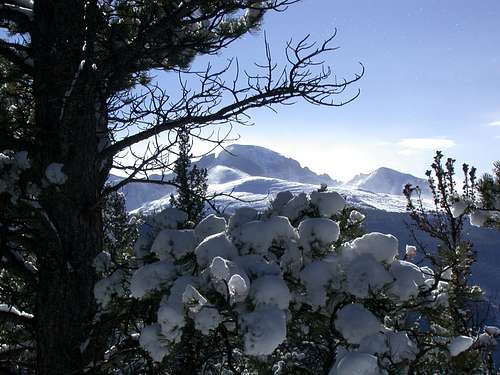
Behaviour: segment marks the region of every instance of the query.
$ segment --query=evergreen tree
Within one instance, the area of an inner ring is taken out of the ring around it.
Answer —
[[[423,260],[431,264],[437,277],[435,287],[444,280],[447,291],[447,305],[440,310],[438,315],[431,314],[428,318],[449,334],[454,335],[472,336],[482,329],[473,317],[473,313],[484,302],[481,287],[470,284],[471,268],[476,259],[476,253],[472,243],[465,238],[464,227],[468,215],[473,214],[477,192],[476,168],[463,163],[464,182],[461,192],[457,187],[455,172],[455,159],[449,158],[445,160],[442,152],[437,151],[430,169],[426,173],[434,204],[433,209],[427,209],[421,196],[420,188],[406,185],[403,192],[407,199],[407,210],[414,223],[412,234],[422,252]],[[426,356],[421,363],[426,370],[439,367],[446,373],[484,373],[494,372],[490,342],[485,339],[484,343],[477,341],[475,348],[480,350],[463,354],[459,360],[446,361],[442,354]],[[436,250],[429,250],[418,239],[414,229],[424,232],[439,242]]]
[[[189,132],[183,128],[179,133],[179,152],[173,169],[175,176],[173,179],[173,185],[177,187],[177,195],[171,195],[170,202],[171,206],[179,209],[187,213],[189,221],[196,224],[201,220],[204,214],[204,210],[208,185],[207,180],[207,170],[191,163],[192,154],[191,153],[192,145],[190,142]]]
[[[488,211],[491,214],[489,220],[486,224],[493,227],[500,229],[500,161],[494,163],[493,174],[484,174],[478,183],[478,190],[480,194],[480,200],[481,200],[479,209]]]
[[[103,215],[103,222],[104,236],[103,251],[107,252],[115,263],[121,263],[128,260],[133,254],[133,245],[137,237],[137,229],[136,218],[128,214],[126,210],[124,193],[118,192],[111,192],[106,198],[104,202]]]

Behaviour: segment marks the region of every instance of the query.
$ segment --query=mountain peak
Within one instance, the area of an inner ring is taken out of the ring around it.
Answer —
[[[240,172],[250,176],[256,176],[272,178],[276,178],[289,181],[319,185],[324,184],[331,186],[339,185],[339,181],[333,180],[328,174],[317,174],[306,167],[302,167],[299,162],[291,158],[285,156],[275,151],[259,146],[251,145],[233,144],[226,147],[224,151],[220,152],[218,155],[212,154],[203,157],[195,163],[201,167],[208,169],[210,175],[210,170],[215,167],[223,166]]]
[[[406,184],[410,184],[421,188],[424,195],[428,195],[430,192],[427,185],[427,181],[424,179],[386,167],[380,167],[372,172],[365,174],[358,174],[344,185],[352,187],[362,190],[370,191],[376,193],[380,193],[396,195],[401,195]]]

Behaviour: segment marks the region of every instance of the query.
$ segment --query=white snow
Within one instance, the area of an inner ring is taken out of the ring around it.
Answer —
[[[287,217],[279,216],[272,216],[271,218],[264,220],[257,220],[248,222],[232,232],[232,236],[242,254],[254,253],[261,254],[266,253],[269,248],[274,244],[277,244],[282,241],[297,239],[297,234],[295,230],[291,225]]]
[[[408,336],[407,332],[400,332],[392,333],[387,333],[389,345],[389,349],[391,360],[395,363],[399,363],[407,360],[409,361],[413,361],[418,353],[418,348],[415,342]]]
[[[253,279],[263,276],[268,275],[281,276],[281,271],[280,267],[275,261],[266,260],[262,255],[251,254],[237,257],[234,262],[242,269],[244,270],[247,275]]]
[[[196,257],[198,265],[203,268],[207,267],[212,261],[213,257],[219,256],[225,259],[232,260],[238,256],[238,252],[236,248],[233,244],[227,237],[224,233],[219,233],[206,238],[196,247],[195,252]]]
[[[155,239],[151,248],[151,252],[157,254],[160,260],[178,260],[193,252],[196,246],[196,239],[194,230],[183,230],[163,229],[158,234]]]
[[[226,221],[223,217],[219,217],[214,214],[211,214],[206,217],[196,226],[194,230],[198,241],[200,242],[206,238],[212,235],[220,233],[225,231],[226,227]]]
[[[98,254],[97,255],[94,259],[93,265],[97,272],[103,272],[109,269],[111,265],[111,256],[107,251],[103,251]]]
[[[305,298],[306,302],[313,307],[321,307],[326,305],[327,293],[327,287],[333,276],[331,272],[331,268],[329,264],[323,261],[316,260],[310,263],[300,272],[300,279],[305,286],[307,291]]]
[[[241,274],[236,273],[231,276],[228,282],[228,287],[231,299],[234,302],[240,302],[245,300],[249,292],[249,284]]]
[[[275,198],[272,202],[272,208],[277,211],[281,210],[294,196],[292,192],[288,191],[282,191],[277,193]]]
[[[374,334],[383,331],[385,328],[374,315],[361,304],[353,303],[354,304],[349,304],[341,308],[338,312],[334,323],[335,327],[350,344],[359,344],[363,338]]]
[[[457,356],[461,353],[469,349],[472,345],[474,341],[474,339],[470,337],[461,335],[454,338],[451,341],[448,345],[448,349],[452,357]]]
[[[388,338],[386,334],[381,332],[379,332],[372,335],[364,337],[360,342],[358,350],[361,352],[374,355],[386,354],[389,350],[388,342]]]
[[[176,275],[176,270],[174,264],[169,261],[160,261],[145,265],[135,271],[131,279],[130,286],[131,295],[136,298],[142,298],[147,294],[171,283],[174,279]]]
[[[487,221],[490,217],[488,212],[483,210],[474,210],[469,216],[470,218],[470,222],[472,226],[481,227],[483,227]]]
[[[451,209],[452,217],[457,218],[464,214],[467,209],[469,205],[466,201],[462,200],[456,200],[456,201],[452,203],[450,209]]]
[[[125,272],[122,270],[117,270],[111,274],[111,275],[100,280],[94,285],[94,296],[98,304],[100,304],[104,309],[109,304],[114,296],[121,297],[125,296],[126,292],[126,287],[127,281]]]
[[[352,210],[349,216],[349,220],[353,223],[357,223],[363,221],[366,217],[365,215],[356,210]]]
[[[391,284],[389,291],[392,294],[402,301],[407,301],[412,297],[416,297],[418,294],[420,286],[424,285],[425,281],[422,271],[419,267],[412,263],[399,260],[395,260],[390,267],[390,272],[395,279],[395,282]]]
[[[152,359],[156,362],[161,362],[164,357],[169,353],[168,349],[160,343],[161,333],[160,324],[153,324],[144,327],[141,331],[139,341],[140,346],[149,353]]]
[[[499,328],[495,326],[485,326],[484,328],[485,332],[492,336],[496,336],[494,337],[500,336],[500,328]]]
[[[324,218],[311,218],[302,221],[299,225],[298,229],[301,242],[305,249],[309,250],[318,247],[324,248],[330,246],[338,240],[340,233],[340,229],[339,224],[330,219]]]
[[[327,192],[321,192],[315,191],[310,194],[311,203],[317,207],[320,215],[328,218],[341,212],[346,206],[346,202],[344,198],[338,193],[333,191]]]
[[[359,298],[365,298],[369,297],[370,293],[376,293],[386,285],[393,281],[393,278],[380,262],[376,261],[374,257],[370,254],[362,254],[349,263],[346,268],[346,273],[347,291],[351,294]]]
[[[394,259],[398,252],[398,242],[397,238],[389,234],[384,234],[376,232],[372,232],[355,239],[350,243],[355,252],[359,254],[372,254],[376,260],[391,263]]]
[[[183,294],[182,295],[182,301],[188,308],[190,312],[194,313],[198,313],[208,302],[206,298],[200,294],[200,293],[195,287],[191,285],[187,285]]]
[[[411,260],[412,259],[416,256],[417,252],[417,250],[416,246],[410,245],[406,245],[405,250],[405,255],[407,260]]]
[[[16,163],[17,167],[23,170],[29,169],[31,166],[31,162],[28,157],[28,152],[26,151],[19,151],[14,154],[14,159]]]
[[[428,182],[424,179],[420,178],[388,168],[382,167],[368,174],[359,174],[351,180],[343,185],[344,186],[381,194],[402,195],[403,190],[405,185],[409,183],[413,186],[419,186],[421,189],[424,196],[430,196],[430,191],[428,187]]]
[[[182,329],[186,323],[182,309],[181,305],[162,304],[159,309],[157,313],[157,319],[160,326],[162,335],[168,340],[176,343],[180,341],[182,334]]]
[[[159,227],[163,229],[178,229],[179,225],[180,225],[186,222],[189,216],[184,212],[178,209],[170,207],[167,207],[156,213],[153,217],[155,224]]]
[[[228,261],[221,257],[217,256],[213,258],[211,263],[209,267],[211,276],[216,280],[229,280],[230,276],[230,271],[228,265]]]
[[[259,308],[252,312],[242,315],[241,323],[244,330],[244,340],[245,352],[247,355],[258,356],[271,354],[286,338],[286,320],[285,313],[277,308],[273,307]]]
[[[223,318],[220,314],[216,308],[206,305],[201,308],[199,312],[193,313],[189,315],[193,318],[195,324],[195,328],[203,334],[208,335],[211,331],[216,329],[219,325],[222,322]]]
[[[34,316],[32,314],[24,312],[13,306],[10,306],[6,304],[0,304],[0,312],[5,312],[13,314],[23,318],[32,319]]]
[[[292,221],[298,219],[301,214],[307,209],[309,205],[309,201],[305,193],[299,193],[298,195],[294,196],[291,200],[286,203],[280,211],[280,214],[287,217]]]
[[[291,295],[288,287],[285,281],[281,277],[275,276],[263,276],[253,281],[251,287],[250,296],[256,306],[275,306],[283,310],[287,309],[291,299]]]
[[[329,375],[381,375],[382,373],[378,365],[377,357],[366,353],[356,352],[347,352],[340,356],[331,370],[330,369]]]
[[[223,184],[237,179],[241,179],[249,176],[248,174],[237,169],[221,165],[216,165],[218,166],[213,167],[208,170],[208,182],[210,185],[217,184]]]
[[[59,163],[52,163],[46,168],[45,172],[45,176],[47,179],[49,183],[56,185],[60,185],[64,184],[67,180],[67,175],[61,170],[64,166],[63,164]]]
[[[258,212],[256,209],[249,207],[242,207],[235,210],[234,214],[230,217],[228,225],[229,231],[233,231],[234,229],[238,228],[244,224],[257,219],[258,217]]]

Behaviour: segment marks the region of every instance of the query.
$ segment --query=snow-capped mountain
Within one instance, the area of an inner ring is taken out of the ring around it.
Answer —
[[[263,147],[237,144],[229,146],[219,154],[209,154],[196,161],[197,166],[208,169],[209,190],[213,193],[229,193],[242,200],[238,202],[224,196],[219,199],[223,205],[230,204],[232,208],[244,205],[246,201],[259,208],[267,206],[272,195],[283,190],[289,190],[297,193],[302,191],[309,192],[316,189],[323,183],[339,191],[346,196],[349,202],[360,207],[375,208],[393,212],[401,212],[405,210],[406,202],[401,193],[406,182],[419,186],[427,193],[426,180],[387,168],[380,168],[369,174],[360,174],[344,185],[325,174],[320,175],[301,165],[295,160]],[[127,209],[145,211],[156,210],[168,204],[169,198],[174,189],[167,185],[131,183],[122,189],[126,196]],[[121,180],[116,176],[110,176],[110,182]],[[159,178],[152,175],[152,179]],[[167,180],[172,176],[166,176]]]
[[[401,195],[404,187],[408,183],[414,186],[418,186],[421,188],[423,195],[429,195],[430,191],[426,180],[421,178],[416,177],[410,174],[403,173],[386,167],[381,167],[368,174],[359,174],[343,185],[344,186],[372,192],[396,195]]]
[[[217,172],[221,171],[220,167],[226,167],[238,173],[242,173],[251,176],[257,176],[275,178],[288,181],[319,185],[324,183],[330,186],[335,186],[341,183],[333,179],[328,174],[317,174],[306,167],[302,167],[299,162],[293,159],[282,155],[276,152],[260,146],[234,144],[226,147],[226,150],[218,154],[210,154],[201,158],[196,164],[201,167],[206,168],[210,171],[217,166]]]
[[[287,183],[313,185],[316,190],[322,183],[331,186],[337,186],[342,182],[332,179],[328,174],[317,174],[306,167],[302,167],[298,161],[263,147],[258,146],[233,144],[229,146],[223,151],[218,154],[213,153],[204,156],[194,163],[200,167],[208,169],[208,182],[212,191],[221,192],[229,192],[233,188],[241,194],[253,184],[246,180],[251,177],[257,177],[268,181],[266,182],[256,182],[249,192],[253,194],[266,195],[271,192],[281,190]],[[125,186],[122,190],[126,196],[127,210],[134,210],[144,205],[157,207],[167,204],[170,196],[174,189],[167,185],[132,183]],[[109,181],[112,183],[122,179],[118,176],[111,175]],[[275,185],[269,185],[270,181],[278,181]],[[159,176],[150,176],[151,179],[159,179]],[[164,180],[169,180],[173,176],[166,176]],[[303,187],[308,191],[313,187]],[[237,186],[239,181],[244,185]]]

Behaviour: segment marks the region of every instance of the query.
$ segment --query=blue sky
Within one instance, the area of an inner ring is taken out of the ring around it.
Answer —
[[[461,0],[304,0],[282,13],[268,14],[261,31],[247,35],[222,53],[217,60],[237,56],[242,66],[249,66],[255,61],[264,61],[263,41],[265,32],[278,61],[289,38],[298,39],[309,33],[316,41],[325,38],[337,27],[338,34],[334,42],[341,49],[327,56],[326,62],[333,67],[339,77],[350,76],[359,70],[358,60],[366,66],[366,74],[356,87],[361,89],[361,96],[354,102],[342,108],[320,108],[303,103],[279,108],[277,114],[265,109],[251,112],[255,127],[237,127],[233,133],[241,136],[239,143],[263,145],[294,158],[316,171],[329,173],[332,177],[345,180],[360,172],[368,172],[380,166],[390,167],[422,176],[437,148],[461,162],[470,162],[483,171],[490,171],[493,160],[500,158],[500,0],[465,1]]]

